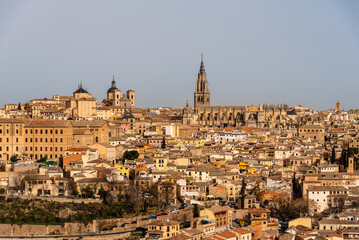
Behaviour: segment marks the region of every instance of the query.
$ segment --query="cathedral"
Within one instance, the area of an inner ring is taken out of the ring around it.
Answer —
[[[108,89],[107,94],[107,99],[104,99],[103,102],[105,106],[115,107],[120,108],[127,109],[134,108],[135,106],[135,91],[130,89],[122,96],[121,95],[121,90],[116,87],[116,82],[113,76],[113,79],[111,83],[111,87]]]
[[[194,108],[190,107],[188,102],[182,113],[182,124],[198,124],[203,126],[216,127],[236,127],[243,126],[261,128],[285,128],[292,124],[293,120],[287,115],[287,111],[291,110],[285,105],[272,105],[246,106],[210,106],[210,95],[209,86],[202,56],[194,94]]]

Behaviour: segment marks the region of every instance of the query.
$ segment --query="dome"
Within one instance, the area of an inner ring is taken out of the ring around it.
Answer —
[[[107,93],[112,93],[116,90],[118,90],[118,88],[114,87],[112,87],[108,89]]]
[[[118,90],[117,86],[116,88],[116,83],[114,79],[114,76],[112,82],[112,83],[110,88],[108,89],[107,94],[112,93],[116,90]]]

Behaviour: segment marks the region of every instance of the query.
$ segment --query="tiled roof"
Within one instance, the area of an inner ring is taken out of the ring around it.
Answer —
[[[224,232],[219,233],[215,234],[226,239],[229,238],[234,238],[232,237],[236,238],[237,237],[235,233],[234,235],[234,233],[229,231],[226,231]]]
[[[26,121],[25,127],[66,127],[70,126],[71,123],[69,121],[63,120],[31,120],[27,122]]]
[[[71,151],[86,151],[90,149],[88,148],[72,148],[65,151],[68,151],[66,152]]]
[[[88,123],[90,127],[100,127],[104,125],[105,123],[106,125],[106,121],[102,120],[95,120],[93,121],[71,121],[71,123],[72,123],[74,127],[86,127]]]

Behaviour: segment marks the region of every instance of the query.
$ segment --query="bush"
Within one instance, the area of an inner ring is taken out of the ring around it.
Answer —
[[[134,150],[130,151],[125,151],[123,155],[123,158],[129,160],[134,160],[138,158],[139,156],[139,155],[138,151]]]
[[[10,161],[14,163],[18,161],[17,155],[12,155],[10,159]]]

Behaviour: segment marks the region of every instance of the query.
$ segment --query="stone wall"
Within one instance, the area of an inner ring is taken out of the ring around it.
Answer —
[[[47,225],[49,226],[43,225],[16,225],[4,224],[0,224],[0,236],[30,236],[51,235],[63,235],[84,233],[88,232],[92,232],[93,227],[92,224],[85,225],[81,223],[65,223],[63,226],[59,225]]]
[[[55,202],[66,203],[70,202],[79,203],[85,202],[83,203],[102,203],[102,200],[100,199],[86,199],[76,198],[72,199],[70,198],[52,197],[40,197],[36,196],[20,195],[14,195],[6,194],[5,197],[8,198],[15,198],[33,200],[54,201]]]
[[[87,224],[86,226],[82,223],[66,223],[62,225],[25,225],[20,225],[0,224],[0,236],[32,236],[55,235],[72,235],[84,233],[98,232],[105,228],[117,227],[113,231],[124,231],[137,228],[138,227],[148,227],[146,226],[154,220],[141,220],[145,218],[149,218],[149,216],[142,216],[140,217],[126,218],[95,220],[91,223]],[[180,222],[185,221],[191,221],[193,217],[193,207],[190,207],[171,214],[157,217],[157,219],[162,220],[168,219],[178,221]],[[120,226],[125,223],[129,223],[123,227]]]

